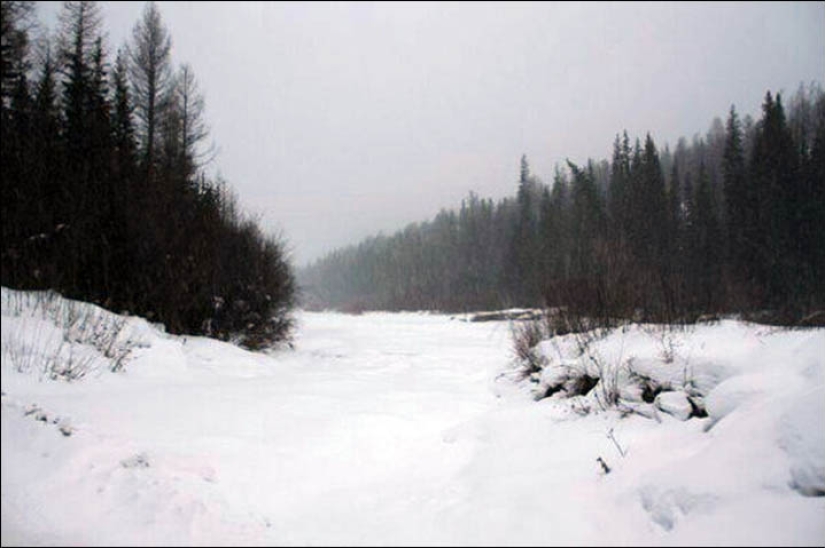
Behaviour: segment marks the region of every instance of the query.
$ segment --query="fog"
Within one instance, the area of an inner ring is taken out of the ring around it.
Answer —
[[[825,63],[825,3],[808,3],[373,3],[157,2],[173,42],[173,63],[190,63],[206,98],[206,116],[218,153],[208,170],[225,178],[237,194],[243,208],[259,218],[264,229],[283,234],[296,266],[379,231],[392,232],[408,223],[428,219],[444,207],[456,207],[471,189],[484,197],[498,198],[515,193],[521,154],[526,154],[536,175],[550,182],[555,165],[567,158],[578,162],[609,157],[614,136],[626,128],[632,138],[650,132],[659,146],[706,132],[714,116],[724,117],[733,103],[741,114],[757,117],[765,91],[793,93],[801,83],[822,82]],[[143,9],[144,2],[100,2],[111,55],[127,40]],[[46,26],[54,28],[60,2],[38,2],[38,16]]]

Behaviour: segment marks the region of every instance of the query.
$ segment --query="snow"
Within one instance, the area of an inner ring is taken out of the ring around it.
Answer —
[[[583,355],[573,335],[542,342],[537,349],[549,364],[535,380],[517,380],[507,321],[469,322],[433,313],[300,314],[295,348],[256,354],[207,338],[172,336],[139,318],[111,315],[91,306],[50,297],[50,301],[2,289],[2,545],[823,545],[825,534],[825,330],[781,330],[732,321],[669,332],[655,326],[631,326],[591,340]],[[588,395],[569,397],[561,392],[535,402],[536,387],[563,378],[557,366],[605,377]],[[706,406],[708,417],[681,420],[669,413],[686,414],[691,401]],[[660,389],[653,402],[644,402],[640,378]],[[601,408],[611,387],[618,391],[618,406]],[[88,326],[72,320],[86,309],[95,311]],[[84,376],[62,375],[70,361]],[[113,362],[121,358],[122,370],[111,371]],[[610,466],[606,475],[597,459]]]
[[[675,417],[680,420],[686,420],[691,417],[693,411],[693,407],[690,402],[687,395],[681,391],[670,391],[658,394],[655,399],[654,404],[657,408]]]

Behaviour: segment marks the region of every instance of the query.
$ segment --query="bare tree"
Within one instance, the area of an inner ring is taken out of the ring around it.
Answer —
[[[102,20],[99,6],[94,1],[65,1],[59,17],[60,29],[58,39],[58,46],[65,63],[90,64],[92,51],[96,40],[101,36]]]
[[[145,8],[142,19],[138,21],[133,30],[133,43],[130,48],[130,63],[129,71],[131,82],[136,116],[138,121],[137,130],[143,156],[144,167],[151,176],[156,158],[156,145],[159,140],[161,118],[168,106],[172,87],[172,77],[170,56],[171,46],[171,37],[162,22],[159,10],[151,1]]]
[[[0,4],[0,75],[2,102],[2,106],[6,107],[11,96],[13,88],[20,74],[25,73],[28,67],[27,60],[29,45],[29,32],[34,24],[33,14],[34,10],[34,2],[28,1],[15,1],[3,0]]]
[[[213,159],[214,155],[214,147],[210,146],[205,148],[204,143],[210,133],[204,118],[205,106],[204,97],[200,90],[194,75],[194,72],[189,64],[184,63],[179,68],[175,81],[175,100],[179,112],[182,149],[187,176],[192,176],[196,170]]]

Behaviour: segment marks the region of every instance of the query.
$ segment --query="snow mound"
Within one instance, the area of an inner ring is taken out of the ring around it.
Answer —
[[[662,392],[656,396],[654,404],[659,409],[675,417],[680,420],[686,420],[692,416],[694,407],[685,393],[681,391],[671,391],[667,392]]]
[[[610,457],[609,492],[618,505],[638,505],[638,526],[677,540],[676,544],[748,544],[752,542],[807,543],[812,538],[825,538],[825,518],[812,518],[818,511],[825,515],[825,366],[825,329],[794,330],[763,327],[725,320],[717,325],[704,325],[678,330],[652,326],[632,326],[597,334],[568,335],[541,342],[535,349],[544,369],[522,383],[531,383],[533,396],[554,405],[569,405],[583,421],[586,414],[653,419],[649,436],[634,437],[626,417],[616,424],[616,437],[630,447],[620,460]],[[595,380],[579,392],[571,391],[571,377],[591,376]],[[791,516],[799,523],[797,536],[776,533]],[[699,533],[707,526],[724,533]],[[811,499],[811,505],[798,502],[798,497]]]
[[[823,358],[825,339],[823,330],[795,330],[767,329],[727,320],[715,325],[700,325],[675,329],[666,326],[634,325],[607,331],[565,335],[540,342],[535,348],[538,361],[545,368],[530,377],[536,399],[551,397],[558,399],[584,395],[601,410],[616,404],[627,409],[644,408],[643,403],[654,405],[658,410],[680,419],[710,416],[712,424],[717,422],[735,410],[761,401],[778,391],[799,389],[804,386],[823,385]]]
[[[51,291],[30,292],[16,291],[3,287],[0,291],[0,305],[2,309],[2,351],[3,367],[22,373],[37,375],[40,379],[76,381],[88,376],[98,376],[106,371],[123,372],[134,350],[148,347],[162,332],[141,318],[118,315],[92,304],[66,299]]]
[[[798,398],[784,409],[780,417],[780,426],[781,432],[779,440],[780,445],[787,453],[790,460],[791,486],[805,496],[825,496],[825,428],[822,421],[825,416],[825,387],[819,386]]]
[[[119,374],[110,374],[112,361],[90,341],[67,343],[65,324],[41,311],[23,314],[22,299],[4,290],[2,389],[2,545],[819,545],[825,536],[825,330],[789,331],[730,322],[666,332],[654,326],[633,326],[592,336],[585,345],[571,337],[539,343],[547,367],[525,380],[513,367],[507,321],[465,322],[434,314],[367,313],[360,316],[301,312],[296,348],[261,355],[207,338],[171,336],[144,321],[123,316],[125,339],[137,341]],[[100,356],[96,373],[79,382],[41,382],[40,365],[22,369],[13,358],[30,355],[46,360],[61,345]],[[28,340],[24,350],[10,346]]]

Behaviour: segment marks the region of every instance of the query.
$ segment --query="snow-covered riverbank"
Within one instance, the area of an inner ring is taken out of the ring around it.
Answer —
[[[511,335],[506,321],[469,323],[441,315],[368,313],[358,316],[302,312],[295,349],[256,355],[210,339],[168,336],[134,317],[122,327],[120,345],[128,340],[131,350],[121,373],[109,371],[89,342],[67,342],[51,321],[14,309],[4,288],[2,327],[2,544],[282,545],[723,544],[821,544],[825,539],[825,497],[801,493],[798,484],[825,485],[825,331],[783,331],[729,322],[681,333],[673,348],[692,364],[692,375],[714,374],[708,382],[725,414],[682,422],[664,413],[659,420],[595,409],[583,417],[569,400],[533,400],[527,386],[511,382]],[[599,344],[644,356],[660,353],[662,338],[615,333]],[[41,365],[58,354],[91,369],[77,381],[49,380]],[[595,459],[602,458],[612,469],[607,475]]]

